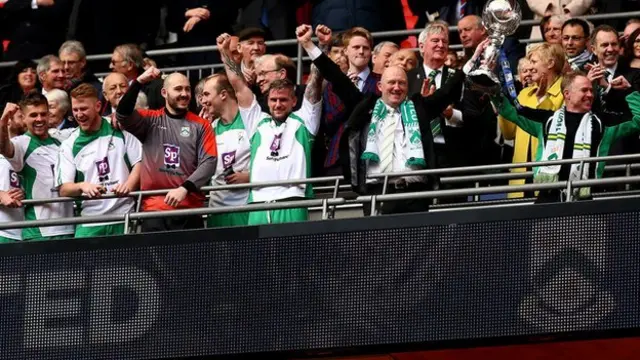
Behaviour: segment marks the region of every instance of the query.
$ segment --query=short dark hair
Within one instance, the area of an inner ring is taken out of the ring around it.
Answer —
[[[28,106],[37,106],[44,105],[48,108],[48,101],[46,97],[35,89],[30,92],[24,95],[24,96],[19,103],[19,107],[23,110]]]
[[[618,33],[615,28],[609,25],[603,24],[596,27],[591,35],[590,41],[592,45],[595,45],[595,41],[597,36],[600,32],[606,32],[615,34],[617,40],[618,36]]]
[[[627,39],[625,44],[620,45],[625,47],[624,54],[625,56],[629,62],[633,60],[635,56],[634,55],[634,45],[636,38],[640,37],[640,28],[637,29],[631,33]]]
[[[579,26],[582,28],[585,38],[589,38],[590,36],[590,27],[588,23],[584,20],[579,18],[571,18],[567,20],[563,23],[562,30],[563,31],[565,27],[570,26]]]
[[[563,92],[566,88],[567,90],[577,77],[587,77],[586,73],[580,70],[574,70],[576,71],[571,71],[563,75],[563,78],[561,84],[561,89]]]
[[[99,99],[99,95],[96,88],[90,84],[86,83],[82,83],[73,89],[70,93],[70,97],[78,99],[81,98],[92,98]]]
[[[267,98],[271,91],[276,90],[289,89],[291,93],[291,94],[295,96],[295,91],[294,93],[295,86],[293,82],[292,82],[288,79],[279,79],[272,81],[266,92]]]

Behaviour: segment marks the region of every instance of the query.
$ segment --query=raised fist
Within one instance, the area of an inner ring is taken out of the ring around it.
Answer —
[[[10,103],[7,103],[4,109],[1,119],[3,125],[6,125],[10,119],[12,119],[16,112],[20,110],[19,106],[17,104],[8,102]]]
[[[145,84],[150,82],[161,77],[161,73],[156,67],[152,66],[151,66],[140,75],[137,79],[137,81],[141,84]]]
[[[296,35],[298,42],[302,44],[311,42],[312,32],[312,28],[310,25],[304,24],[299,26],[298,26],[296,30]]]
[[[315,33],[318,39],[320,44],[325,45],[330,43],[332,36],[332,30],[328,27],[324,25],[321,24],[316,27]]]
[[[220,52],[225,51],[229,51],[230,47],[231,36],[227,33],[222,33],[224,34],[219,35],[216,40],[216,43]]]

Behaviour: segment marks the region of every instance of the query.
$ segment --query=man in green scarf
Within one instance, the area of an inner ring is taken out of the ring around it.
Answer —
[[[577,71],[565,75],[561,86],[566,104],[558,111],[536,110],[525,108],[518,110],[508,102],[503,94],[495,95],[492,100],[499,114],[506,119],[514,123],[539,140],[539,147],[536,161],[544,161],[607,156],[612,144],[619,138],[640,132],[640,93],[634,92],[627,96],[626,100],[632,113],[632,119],[626,118],[617,113],[593,112],[594,89],[592,83],[583,72]],[[534,169],[534,182],[542,183],[560,181],[570,181],[602,177],[605,162],[594,164],[568,164],[552,166],[542,166]],[[537,202],[556,202],[571,199],[591,199],[591,193],[589,188],[574,189],[571,194],[558,190],[541,191]]]

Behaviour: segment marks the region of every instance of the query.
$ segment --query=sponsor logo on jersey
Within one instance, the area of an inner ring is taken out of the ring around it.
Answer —
[[[180,131],[180,136],[185,137],[189,137],[191,134],[190,128],[187,126],[183,126]]]
[[[164,163],[165,167],[174,169],[180,167],[180,147],[176,145],[170,144],[163,144],[164,148]]]
[[[236,150],[222,154],[223,168],[226,169],[230,167],[235,164],[236,156]]]
[[[110,163],[109,165],[108,157],[105,156],[102,160],[96,161],[95,163],[98,173],[99,181],[102,182],[109,180],[110,168]]]
[[[20,181],[18,173],[12,170],[9,170],[10,182],[10,187],[15,188],[20,188]]]

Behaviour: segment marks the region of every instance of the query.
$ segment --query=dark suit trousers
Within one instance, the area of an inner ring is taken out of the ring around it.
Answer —
[[[430,199],[407,199],[409,200],[390,201],[382,202],[382,206],[380,208],[380,202],[376,200],[376,205],[379,214],[396,214],[420,212],[425,212],[429,211],[429,207]],[[388,183],[386,194],[406,193],[424,191],[428,190],[427,184],[423,183],[411,183],[402,188],[398,188],[392,183]],[[382,184],[377,184],[375,185],[369,185],[367,191],[367,195],[378,195],[382,194]],[[371,216],[371,202],[363,203],[363,208],[364,216]]]

